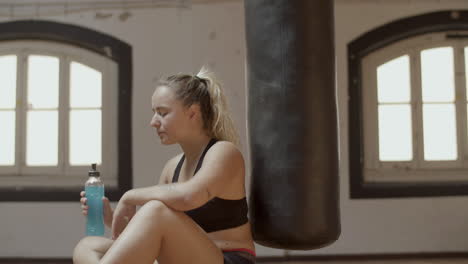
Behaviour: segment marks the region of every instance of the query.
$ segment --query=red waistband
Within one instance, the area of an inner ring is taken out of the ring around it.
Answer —
[[[221,251],[225,252],[240,251],[246,252],[254,256],[256,256],[256,255],[255,251],[249,250],[251,249],[243,248],[234,248],[232,249],[224,249]]]

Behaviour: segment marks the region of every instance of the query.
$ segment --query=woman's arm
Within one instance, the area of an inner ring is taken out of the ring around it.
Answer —
[[[179,211],[186,211],[197,208],[201,206],[214,197],[219,195],[236,177],[244,177],[244,163],[241,152],[231,143],[227,142],[220,142],[212,147],[205,156],[203,164],[199,171],[189,181],[180,183],[173,183],[142,188],[134,189],[126,192],[122,198],[122,202],[132,205],[142,205],[151,200],[158,200],[164,203],[168,206]],[[166,165],[163,172],[165,178],[169,173]]]
[[[172,183],[170,184],[166,184],[134,189],[130,190],[123,195],[122,200],[123,202],[132,205],[142,205],[149,201],[154,200],[158,200],[164,202],[168,206],[176,210],[182,211],[191,210],[189,195],[189,190],[183,190],[186,189],[186,184],[182,183]]]

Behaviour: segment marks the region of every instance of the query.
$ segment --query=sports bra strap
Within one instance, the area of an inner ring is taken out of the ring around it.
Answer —
[[[209,148],[214,145],[217,141],[217,139],[213,138],[212,138],[204,150],[197,164],[194,174],[195,175],[201,167],[203,162],[204,157]],[[177,182],[179,177],[180,171],[184,161],[185,157],[185,155],[183,155],[178,163],[173,176],[172,183],[173,183]]]
[[[172,183],[174,183],[178,181],[179,176],[180,172],[185,156],[183,155],[178,164],[176,168],[172,179]]]

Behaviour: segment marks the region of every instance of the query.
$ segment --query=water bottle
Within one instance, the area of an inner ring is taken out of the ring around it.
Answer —
[[[88,211],[86,227],[86,236],[104,236],[105,228],[104,224],[103,209],[103,204],[102,199],[104,195],[104,185],[100,178],[100,173],[96,169],[96,164],[92,164],[92,169],[88,172],[89,177],[85,184],[85,195],[87,199]]]

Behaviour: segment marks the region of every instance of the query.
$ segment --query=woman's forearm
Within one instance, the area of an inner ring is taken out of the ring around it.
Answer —
[[[124,202],[133,205],[142,205],[149,201],[154,200],[158,200],[164,203],[168,206],[176,210],[181,211],[187,211],[198,207],[196,194],[191,191],[186,184],[182,183],[175,183],[171,184],[158,185],[142,188],[137,188],[126,192],[122,198]]]

